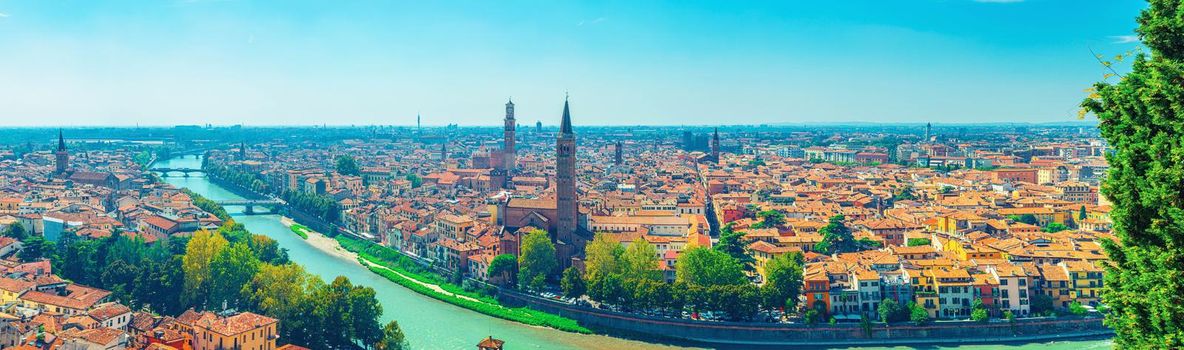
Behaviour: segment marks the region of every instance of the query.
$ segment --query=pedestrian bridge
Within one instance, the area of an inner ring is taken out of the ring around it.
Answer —
[[[257,199],[255,200],[245,199],[239,200],[215,200],[214,202],[222,206],[240,206],[244,207],[244,214],[255,214],[254,207],[259,206],[268,207],[273,213],[276,209],[288,204],[284,201],[279,199]]]
[[[205,169],[191,168],[153,168],[149,171],[160,173],[162,177],[169,177],[173,173],[181,173],[185,177],[189,177],[191,173],[206,173]]]

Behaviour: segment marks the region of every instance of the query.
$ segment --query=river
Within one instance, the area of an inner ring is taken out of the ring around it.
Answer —
[[[480,314],[418,294],[371,272],[357,263],[322,251],[305,242],[283,225],[278,215],[240,215],[241,208],[226,208],[251,232],[268,236],[276,240],[282,248],[287,249],[291,260],[303,266],[308,271],[329,282],[338,276],[345,276],[355,284],[375,288],[377,300],[384,306],[383,324],[393,319],[398,321],[413,349],[474,349],[477,342],[489,335],[506,341],[506,349],[673,349],[678,347],[598,335],[583,335],[524,325]],[[1114,347],[1109,340],[1087,340],[1011,345],[985,345],[942,347],[925,346],[928,349],[1062,349],[1066,350],[1107,349]],[[168,177],[163,180],[175,186],[187,188],[212,200],[244,199],[230,191],[209,181],[202,175],[186,177]],[[154,166],[164,168],[199,168],[202,160],[193,158],[174,158],[157,162]],[[852,348],[857,349],[909,349],[906,347],[889,348]]]

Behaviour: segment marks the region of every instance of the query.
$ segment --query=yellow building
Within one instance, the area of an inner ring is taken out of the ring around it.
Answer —
[[[1019,208],[1011,208],[999,209],[999,214],[1005,216],[1016,216],[1021,217],[1025,215],[1032,215],[1036,218],[1038,226],[1045,226],[1054,222],[1062,224],[1067,224],[1067,213],[1063,211],[1059,211],[1053,208],[1033,207],[1023,207]]]
[[[1067,261],[1057,264],[1062,267],[1069,279],[1069,295],[1072,300],[1078,302],[1083,305],[1098,306],[1101,291],[1103,286],[1103,269],[1092,263],[1085,261]]]
[[[12,302],[17,301],[22,294],[34,288],[35,284],[32,282],[8,278],[0,278],[0,304],[6,304]]]
[[[969,230],[976,226],[981,225],[986,223],[986,219],[976,214],[964,211],[957,211],[952,213],[947,214],[937,217],[938,222],[934,230],[941,232],[953,234],[965,230]]]
[[[939,314],[939,310],[940,306],[937,292],[931,274],[925,273],[920,270],[907,269],[906,273],[913,288],[914,302],[925,309],[931,318],[937,318]]]
[[[193,350],[211,350],[228,349],[251,350],[275,350],[278,337],[277,328],[278,321],[276,319],[248,312],[244,312],[232,316],[201,320],[193,325]]]
[[[762,282],[766,280],[765,271],[765,267],[768,261],[775,258],[788,253],[801,253],[801,250],[795,247],[787,247],[779,246],[763,241],[757,241],[749,244],[748,248],[749,254],[754,258],[754,265],[756,272],[762,276]]]
[[[1049,265],[1039,265],[1043,283],[1042,289],[1045,294],[1052,298],[1054,308],[1062,309],[1067,308],[1073,298],[1070,293],[1071,289],[1071,281],[1065,268],[1055,265]]]

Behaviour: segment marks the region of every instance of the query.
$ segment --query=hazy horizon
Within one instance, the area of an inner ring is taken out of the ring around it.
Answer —
[[[0,88],[0,126],[254,125],[413,125],[418,112],[426,125],[499,125],[506,99],[513,96],[521,124],[557,124],[565,92],[571,92],[573,121],[581,125],[711,125],[722,121],[747,125],[832,122],[875,123],[1072,122],[1085,88],[1106,73],[1089,50],[1109,57],[1136,47],[1132,21],[1144,4],[1138,0],[993,0],[798,2],[551,1],[330,2],[314,1],[185,0],[159,1],[49,1],[0,2],[0,74],[7,80]]]

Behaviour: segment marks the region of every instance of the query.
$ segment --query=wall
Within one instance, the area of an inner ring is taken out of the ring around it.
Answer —
[[[499,295],[508,304],[525,306],[577,320],[582,325],[601,332],[623,335],[637,335],[714,346],[853,345],[905,345],[1032,341],[1103,336],[1111,335],[1112,331],[1104,326],[1101,318],[1021,319],[1012,324],[1002,320],[986,323],[967,321],[943,321],[920,326],[904,323],[888,325],[875,324],[869,337],[859,324],[814,325],[699,321],[650,317],[577,306],[502,289]]]

